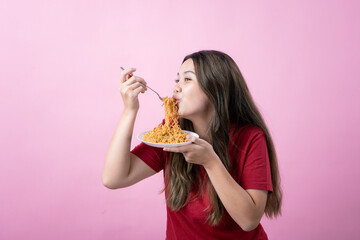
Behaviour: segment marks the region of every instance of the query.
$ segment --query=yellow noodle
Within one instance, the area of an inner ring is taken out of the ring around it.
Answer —
[[[186,136],[187,134],[181,130],[178,120],[178,107],[174,98],[164,97],[163,101],[163,105],[165,110],[165,125],[160,125],[154,129],[146,133],[143,138],[144,141],[155,143],[162,143],[171,144],[176,143],[187,142]]]

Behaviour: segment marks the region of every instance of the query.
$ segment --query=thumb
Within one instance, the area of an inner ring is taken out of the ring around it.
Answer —
[[[191,135],[187,135],[186,138],[193,143],[197,144],[201,144],[204,140],[201,139],[197,137]]]

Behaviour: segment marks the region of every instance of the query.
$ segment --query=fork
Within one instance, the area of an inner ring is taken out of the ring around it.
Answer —
[[[160,100],[163,101],[163,99],[159,94],[158,92],[157,92],[153,89],[147,85],[146,86],[146,87],[153,91],[156,95],[157,94]],[[119,67],[123,70],[126,70],[122,67]],[[128,75],[131,77],[134,75],[130,74]]]

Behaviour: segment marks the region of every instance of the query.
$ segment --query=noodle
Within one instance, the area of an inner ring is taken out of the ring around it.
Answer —
[[[179,125],[178,118],[178,107],[174,98],[164,97],[163,102],[164,107],[165,111],[165,123],[146,133],[143,138],[144,141],[155,143],[160,143],[171,144],[176,143],[186,142],[190,141],[186,139],[187,133],[182,131]]]

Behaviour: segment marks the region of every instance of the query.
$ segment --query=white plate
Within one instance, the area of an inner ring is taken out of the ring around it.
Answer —
[[[148,132],[143,132],[137,136],[137,139],[150,146],[160,148],[169,147],[173,147],[185,145],[192,143],[190,142],[192,141],[179,143],[171,144],[155,143],[144,141],[143,139],[144,135]],[[190,131],[182,130],[185,132],[189,135],[195,136],[195,137],[199,138],[199,135],[196,133]]]

